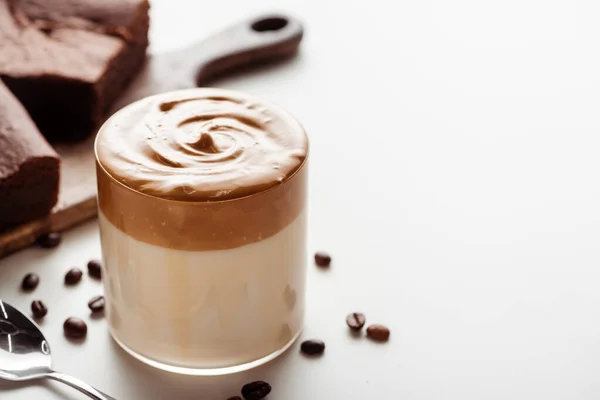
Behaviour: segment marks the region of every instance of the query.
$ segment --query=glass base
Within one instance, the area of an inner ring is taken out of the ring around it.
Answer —
[[[229,367],[209,368],[195,368],[175,366],[156,361],[139,354],[118,340],[112,332],[110,332],[113,339],[119,346],[129,354],[140,361],[155,368],[174,373],[186,375],[203,376],[214,376],[231,374],[240,372],[254,368],[264,364],[278,357],[291,347],[301,334],[301,329],[287,344],[278,350],[266,356],[254,361],[239,365]]]

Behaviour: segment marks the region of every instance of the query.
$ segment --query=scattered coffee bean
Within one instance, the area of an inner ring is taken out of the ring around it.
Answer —
[[[64,333],[67,337],[75,339],[79,339],[84,338],[87,334],[87,326],[83,320],[74,317],[70,317],[64,322],[63,327]]]
[[[93,298],[88,302],[88,306],[93,313],[99,312],[104,310],[105,306],[105,300],[104,296],[97,296]]]
[[[366,320],[366,318],[364,314],[360,313],[350,313],[346,318],[346,322],[349,327],[353,330],[358,331],[362,329],[365,324]]]
[[[101,279],[102,275],[102,266],[101,261],[97,260],[92,260],[87,263],[88,271],[89,275],[95,278],[100,279]]]
[[[62,238],[61,234],[57,232],[53,232],[40,236],[37,240],[37,242],[40,247],[49,249],[57,247],[61,242]]]
[[[382,342],[388,340],[390,335],[390,330],[386,327],[382,325],[374,324],[376,325],[370,325],[367,329],[367,336],[373,340]]]
[[[234,396],[227,399],[228,400],[242,400],[240,396]]]
[[[41,301],[37,300],[32,302],[31,307],[32,312],[34,317],[38,319],[43,317],[47,315],[48,309],[44,303]]]
[[[322,252],[317,252],[314,257],[316,265],[320,267],[329,267],[331,262],[331,257],[329,254]]]
[[[30,291],[34,289],[38,286],[39,282],[39,277],[37,274],[31,273],[25,276],[23,280],[21,285],[23,290]]]
[[[325,350],[325,344],[323,341],[319,340],[307,340],[301,343],[301,350],[304,354],[311,355],[321,355]]]
[[[72,268],[74,269],[69,270],[65,276],[65,284],[70,285],[74,285],[80,282],[83,274],[81,270],[76,268]]]
[[[243,386],[242,391],[242,395],[245,400],[261,400],[265,398],[272,390],[271,385],[263,381],[256,381],[247,384]]]

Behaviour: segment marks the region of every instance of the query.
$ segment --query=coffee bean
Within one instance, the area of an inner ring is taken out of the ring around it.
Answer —
[[[40,236],[37,240],[37,242],[40,247],[49,249],[57,247],[61,242],[62,238],[61,234],[57,232],[53,232]]]
[[[304,354],[311,355],[321,355],[325,350],[325,345],[323,341],[319,340],[305,340],[301,345],[301,350]]]
[[[242,400],[240,396],[234,396],[227,399],[228,400]]]
[[[267,383],[263,381],[256,381],[247,384],[243,386],[242,391],[242,395],[245,400],[261,400],[265,398],[272,390],[271,386]]]
[[[25,276],[23,280],[21,285],[23,290],[30,291],[34,289],[38,286],[39,282],[39,277],[37,274],[31,273]]]
[[[97,260],[92,260],[87,263],[88,271],[89,275],[95,278],[100,279],[101,279],[102,275],[102,266],[101,261]]]
[[[366,320],[366,318],[364,314],[360,313],[350,313],[346,318],[346,322],[349,327],[353,330],[358,331],[362,329],[365,324]]]
[[[74,285],[80,282],[83,274],[81,270],[76,268],[72,268],[74,269],[69,270],[65,276],[65,284],[70,285]]]
[[[331,256],[326,253],[322,252],[317,252],[314,257],[316,265],[320,267],[329,267],[331,262]]]
[[[56,232],[51,232],[46,234],[39,237],[38,236],[37,242],[38,246],[39,246],[45,249],[52,249],[58,246],[62,240],[62,236],[60,233]]]
[[[87,326],[84,321],[78,318],[72,317],[66,320],[63,325],[64,335],[70,338],[77,339],[84,338],[87,334]]]
[[[367,329],[367,336],[373,340],[382,342],[388,340],[390,335],[390,330],[386,327],[382,325],[374,324],[375,325],[370,325]]]
[[[88,302],[88,306],[93,313],[99,312],[104,310],[105,306],[105,300],[104,296],[97,296],[93,298]]]
[[[32,302],[31,307],[32,312],[34,317],[38,319],[43,317],[47,315],[48,309],[44,303],[41,301],[37,300]]]

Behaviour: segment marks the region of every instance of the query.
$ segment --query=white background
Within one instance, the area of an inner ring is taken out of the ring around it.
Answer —
[[[187,45],[253,13],[282,9],[305,20],[307,31],[299,58],[286,64],[218,82],[220,86],[247,91],[283,105],[304,123],[311,138],[310,251],[325,249],[335,257],[331,270],[325,273],[309,265],[308,312],[304,338],[320,338],[327,342],[326,356],[315,360],[301,357],[296,347],[273,363],[247,373],[217,378],[190,378],[159,372],[132,360],[111,341],[103,319],[90,321],[89,337],[83,345],[70,344],[62,336],[62,321],[70,315],[88,318],[87,300],[101,291],[101,285],[87,278],[78,288],[63,288],[63,272],[100,254],[96,221],[67,233],[63,246],[53,251],[30,249],[0,262],[0,297],[27,310],[32,299],[43,299],[51,309],[42,327],[51,344],[57,369],[77,376],[121,399],[227,399],[249,380],[264,379],[273,384],[272,400],[391,399],[415,400],[596,399],[600,398],[600,23],[600,3],[592,0],[430,0],[290,1],[234,0],[209,1],[157,0],[153,1],[153,51],[164,51]],[[1,400],[83,399],[72,390],[53,383],[34,386],[0,384]],[[344,320],[346,313],[363,310],[369,321],[387,324],[393,332],[389,343],[380,345],[348,335]],[[38,272],[42,282],[34,294],[19,293],[19,282],[26,272]]]

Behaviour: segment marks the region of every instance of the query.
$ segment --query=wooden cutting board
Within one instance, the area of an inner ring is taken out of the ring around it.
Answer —
[[[297,51],[303,35],[303,26],[298,20],[284,15],[274,14],[261,16],[243,21],[201,42],[176,52],[149,56],[145,66],[113,108],[113,112],[130,103],[146,96],[168,91],[199,86],[214,77],[223,75],[242,68],[293,56]],[[6,232],[0,233],[0,258],[34,243],[38,237],[49,232],[60,232],[96,216],[97,212],[96,191],[95,160],[93,147],[95,134],[84,141],[76,144],[63,144],[54,146],[62,159],[59,201],[50,216],[28,223]]]

